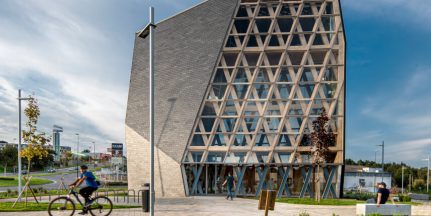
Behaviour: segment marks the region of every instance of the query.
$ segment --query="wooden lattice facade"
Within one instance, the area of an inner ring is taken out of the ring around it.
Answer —
[[[309,179],[311,175],[310,160],[312,123],[325,108],[330,120],[330,128],[336,135],[336,143],[330,147],[330,155],[322,176],[331,182],[322,187],[326,195],[338,196],[334,188],[338,188],[344,149],[345,69],[345,41],[339,0],[240,0],[234,14],[215,68],[213,73],[182,160],[182,170],[186,173],[184,181],[189,195],[208,192],[208,187],[217,186],[216,180],[208,183],[208,172],[214,172],[207,165],[219,165],[219,171],[224,166],[231,166],[239,182],[244,181],[244,175],[248,167],[252,169],[257,179],[253,193],[258,193],[268,179],[267,174],[273,170],[279,195],[291,195],[288,182],[296,185],[295,180],[300,181],[298,196],[311,195]],[[248,193],[246,188],[241,191],[241,184],[236,194]]]

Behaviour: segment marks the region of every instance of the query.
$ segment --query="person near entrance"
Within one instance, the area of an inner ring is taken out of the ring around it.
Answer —
[[[230,196],[231,200],[233,200],[233,188],[237,187],[236,186],[234,178],[230,172],[229,172],[227,177],[222,186],[228,185],[227,186],[227,195],[226,199],[229,199]]]

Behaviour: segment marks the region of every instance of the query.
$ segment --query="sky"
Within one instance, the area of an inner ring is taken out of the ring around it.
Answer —
[[[155,6],[155,21],[167,18],[202,1],[199,0],[128,0],[123,1],[107,0],[84,0],[66,1],[30,0],[26,1],[0,0],[0,139],[16,143],[18,123],[17,91],[20,87],[25,95],[33,94],[39,101],[41,112],[39,130],[51,133],[53,124],[63,126],[62,145],[76,146],[78,132],[81,149],[90,148],[92,141],[96,142],[96,151],[105,151],[111,142],[124,142],[126,108],[135,32],[148,23],[148,6]],[[341,0],[347,39],[347,102],[346,125],[346,158],[373,160],[377,149],[377,160],[381,160],[381,150],[377,145],[385,141],[385,161],[404,162],[414,166],[425,166],[425,161],[421,161],[431,150],[431,44],[428,40],[431,36],[431,3],[427,0]]]

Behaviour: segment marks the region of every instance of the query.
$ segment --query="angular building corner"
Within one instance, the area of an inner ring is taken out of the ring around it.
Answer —
[[[345,55],[345,41],[339,0],[209,0],[157,24],[155,46],[155,147],[155,188],[157,196],[176,197],[190,195],[218,194],[224,192],[221,184],[228,173],[232,173],[237,181],[236,195],[255,196],[263,189],[276,189],[279,196],[313,196],[311,177],[312,171],[310,160],[310,136],[313,122],[324,109],[330,118],[329,126],[337,137],[336,142],[331,146],[327,164],[320,175],[323,197],[339,197],[342,178],[341,172],[344,161]],[[136,38],[133,61],[126,119],[126,142],[127,146],[129,189],[138,189],[149,180],[148,109],[148,39]]]

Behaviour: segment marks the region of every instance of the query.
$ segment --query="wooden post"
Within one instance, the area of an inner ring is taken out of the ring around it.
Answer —
[[[266,196],[265,212],[265,216],[268,216],[269,207],[270,195],[269,191],[267,191]]]

